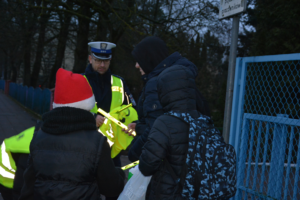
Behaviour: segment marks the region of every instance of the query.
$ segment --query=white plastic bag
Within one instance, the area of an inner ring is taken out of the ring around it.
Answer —
[[[139,171],[138,165],[133,168],[129,171],[133,174],[132,176],[126,184],[123,190],[118,199],[119,200],[145,200],[145,197],[148,185],[150,181],[152,176],[145,176]]]

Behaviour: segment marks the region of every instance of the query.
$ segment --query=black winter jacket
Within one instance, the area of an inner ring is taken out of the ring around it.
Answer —
[[[27,199],[33,199],[40,200],[47,199],[64,200],[87,199],[92,200],[100,199],[100,193],[107,196],[116,196],[120,194],[124,186],[124,173],[120,168],[115,168],[110,156],[110,148],[105,137],[98,133],[93,115],[89,112],[81,109],[66,107],[61,107],[53,110],[43,115],[43,124],[41,130],[34,134],[30,147],[30,151],[29,166],[24,174],[24,183],[20,200]]]
[[[148,139],[142,151],[139,168],[142,173],[146,176],[153,175],[147,191],[146,199],[176,199],[179,195],[180,191],[175,189],[177,185],[166,167],[164,160],[168,160],[173,170],[179,178],[182,171],[182,167],[185,161],[188,145],[188,141],[189,125],[180,119],[167,115],[161,115],[155,122],[149,134]],[[183,66],[172,66],[158,76],[158,92],[161,103],[165,112],[171,111],[186,112],[190,113],[193,118],[198,117],[198,113],[196,110],[196,91],[195,78],[194,74],[190,69]]]
[[[137,110],[139,118],[136,127],[136,131],[137,135],[132,142],[132,146],[128,153],[128,157],[131,162],[138,160],[142,152],[142,148],[146,142],[151,128],[153,124],[157,117],[158,117],[164,113],[163,108],[158,98],[157,87],[157,76],[165,70],[173,66],[179,65],[184,66],[189,69],[192,73],[195,79],[198,73],[197,67],[191,62],[187,59],[182,57],[177,51],[162,61],[159,65],[157,65],[153,71],[149,74],[142,77],[146,83],[140,96],[138,103]]]

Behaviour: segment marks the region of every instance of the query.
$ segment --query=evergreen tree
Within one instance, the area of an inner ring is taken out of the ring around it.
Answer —
[[[300,34],[298,30],[300,26],[300,0],[291,0],[287,1],[283,0],[252,0],[249,2],[255,6],[248,7],[247,12],[247,17],[244,24],[252,26],[255,29],[251,31],[245,31],[245,35],[240,36],[240,40],[242,48],[239,52],[239,55],[253,56],[264,55],[284,54],[291,53],[296,53],[300,52]]]

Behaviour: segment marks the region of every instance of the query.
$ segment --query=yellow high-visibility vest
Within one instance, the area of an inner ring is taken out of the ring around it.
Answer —
[[[124,97],[125,95],[123,83],[121,79],[117,77],[112,75],[111,78],[111,85],[112,97],[110,109],[110,115],[115,118],[121,121],[124,120],[123,124],[127,125],[132,122],[138,120],[138,116],[136,111],[134,108],[130,107],[126,109],[121,112],[116,112],[121,109],[127,105],[122,105],[124,101]],[[121,150],[125,150],[130,144],[133,139],[133,136],[129,136],[123,132],[121,128],[110,121],[111,120],[106,119],[99,129],[102,134],[108,138],[108,142],[111,147],[111,157],[113,158],[119,154]],[[97,104],[90,112],[97,113]],[[88,80],[84,74],[84,77]]]
[[[121,79],[112,75],[111,78],[111,86],[112,96],[110,110],[112,110],[122,105],[124,101],[124,90],[123,83]],[[97,105],[95,105],[93,109],[89,112],[96,113],[97,113]],[[88,80],[84,74],[84,77]]]
[[[110,120],[106,118],[104,122],[99,129],[100,132],[105,136],[106,136],[111,147],[111,158],[113,158],[117,156],[121,151],[126,149],[131,143],[134,137],[128,135],[122,131],[122,128]],[[123,105],[119,107],[118,107],[113,110],[111,110],[109,114],[116,119],[120,121],[124,124],[127,125],[132,122],[138,120],[138,115],[135,109],[131,107],[127,108],[124,110],[121,109],[125,107],[128,105]],[[117,112],[120,110],[122,110],[123,111]]]
[[[29,154],[30,152],[29,146],[32,139],[34,133],[35,127],[32,127],[25,130],[17,135],[4,139],[4,140],[1,146],[0,161],[0,184],[8,188],[13,188],[13,183],[15,175],[16,167],[15,161],[13,159],[11,153],[20,153]]]

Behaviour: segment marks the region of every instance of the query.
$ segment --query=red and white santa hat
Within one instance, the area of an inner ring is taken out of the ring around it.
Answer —
[[[65,70],[61,68],[57,71],[56,76],[56,83],[55,87],[54,96],[53,108],[64,107],[71,107],[78,108],[89,111],[95,106],[95,100],[91,86],[90,86],[85,77],[79,74],[73,73],[70,71]]]

